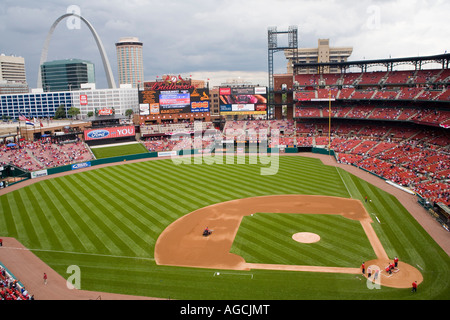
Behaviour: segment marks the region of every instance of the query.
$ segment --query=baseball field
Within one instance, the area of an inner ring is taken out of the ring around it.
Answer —
[[[260,175],[265,164],[250,164],[247,157],[230,164],[198,164],[194,163],[176,164],[170,159],[124,163],[43,180],[0,196],[0,236],[15,238],[61,276],[67,278],[68,265],[80,267],[82,290],[171,299],[278,299],[287,300],[316,299],[347,300],[398,299],[447,300],[450,296],[450,260],[448,255],[423,228],[394,196],[340,168],[324,164],[318,159],[299,156],[280,156],[278,172],[272,175]],[[381,278],[380,287],[370,286],[360,271],[361,262],[379,261],[379,250],[375,248],[370,234],[376,235],[383,253],[391,260],[396,256],[400,258],[399,272],[390,277],[395,278],[406,272],[406,265],[418,271],[422,277],[417,293],[412,293],[409,286],[390,286]],[[219,243],[226,241],[229,249],[225,254],[240,262],[238,267],[216,263],[214,254],[209,255],[206,249],[215,242]],[[235,220],[231,212],[239,211],[239,206],[220,207],[224,204],[251,200],[258,204],[260,199],[269,199],[266,205],[258,205]],[[346,216],[346,212],[335,212],[342,197],[365,216],[360,219]],[[308,233],[320,236],[320,240],[310,243],[295,241],[293,234]],[[177,250],[164,250],[163,241],[178,237]],[[209,216],[188,224],[188,218],[199,216],[204,208],[210,208]],[[317,269],[302,270],[299,266],[325,268],[344,268],[344,272],[322,271]],[[215,231],[208,237],[201,237],[201,229],[207,226]],[[289,196],[310,196],[293,203]],[[235,228],[224,228],[231,219],[235,224]],[[193,258],[206,263],[197,266]]]

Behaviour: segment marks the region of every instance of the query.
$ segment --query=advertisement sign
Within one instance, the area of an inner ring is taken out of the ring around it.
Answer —
[[[114,110],[110,108],[103,108],[98,110],[98,114],[99,116],[106,115],[110,115],[114,114]]]
[[[150,105],[150,114],[154,115],[155,114],[159,114],[160,112],[160,110],[159,103],[154,103]]]
[[[256,94],[260,94],[264,95],[267,94],[267,88],[265,87],[255,87],[254,89],[254,93]]]
[[[191,112],[209,112],[210,108],[209,107],[209,102],[207,101],[203,101],[201,102],[192,102],[191,105]]]
[[[85,162],[83,163],[72,164],[71,166],[71,169],[74,170],[82,168],[90,167],[91,166],[91,162]]]
[[[254,104],[232,104],[232,111],[254,111]]]
[[[148,103],[144,103],[146,104],[141,104],[139,105],[140,115],[149,115],[150,113],[150,107]]]
[[[236,88],[232,87],[225,87],[223,88],[219,88],[219,101],[220,113],[224,115],[259,115],[267,113],[267,87],[240,87]]]
[[[80,105],[86,105],[88,104],[88,100],[87,95],[80,95]]]
[[[135,126],[124,126],[122,127],[105,128],[97,129],[91,129],[84,131],[84,137],[85,141],[99,140],[104,139],[108,139],[126,137],[135,136]]]
[[[31,177],[32,179],[44,176],[47,176],[48,174],[47,169],[43,169],[45,170],[42,170],[31,172]]]
[[[231,95],[231,88],[219,88],[219,95]]]

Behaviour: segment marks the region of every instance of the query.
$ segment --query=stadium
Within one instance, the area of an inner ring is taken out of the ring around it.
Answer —
[[[231,118],[217,124],[206,115],[196,120],[195,113],[208,113],[208,100],[188,100],[193,92],[171,84],[169,93],[155,92],[153,104],[158,103],[157,115],[177,114],[177,121],[125,124],[109,110],[95,116],[82,132],[68,133],[66,141],[43,137],[38,141],[17,141],[18,146],[2,145],[1,159],[3,187],[0,191],[0,222],[2,281],[11,276],[37,300],[126,299],[226,300],[447,300],[450,295],[449,223],[450,161],[449,55],[342,63],[342,73],[330,74],[319,72],[325,65],[317,64],[318,74],[297,74],[295,64],[293,75],[274,75],[274,87],[222,88],[222,96],[247,96],[246,100],[226,100],[220,109]],[[440,64],[441,68],[427,69],[420,67],[408,72],[393,70],[396,63],[409,63],[422,66],[430,61]],[[345,72],[346,64],[363,65],[361,72]],[[389,65],[388,70],[372,72],[367,70],[370,65]],[[140,98],[141,106],[148,116],[153,108]],[[411,293],[411,284],[417,281],[420,291]],[[250,102],[258,95],[270,101]],[[48,285],[42,286],[43,273],[48,274]],[[18,290],[9,296],[27,298]],[[397,256],[400,260],[396,266],[387,269]],[[272,118],[267,117],[269,108],[273,108]],[[191,115],[182,121],[180,114]]]

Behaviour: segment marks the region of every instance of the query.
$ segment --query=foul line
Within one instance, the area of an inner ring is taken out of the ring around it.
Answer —
[[[353,200],[353,197],[348,188],[338,169],[336,165],[335,168],[339,175],[341,179],[341,180],[344,184],[344,186],[345,186],[348,193]]]
[[[154,261],[155,259],[154,258],[136,257],[125,256],[113,255],[102,254],[88,253],[76,252],[60,251],[56,250],[36,249],[21,248],[15,247],[0,247],[0,250],[3,249],[21,250],[25,251],[29,251],[34,252],[32,251],[44,252],[57,253],[61,253],[79,255],[97,256],[102,257],[120,258],[137,259]]]

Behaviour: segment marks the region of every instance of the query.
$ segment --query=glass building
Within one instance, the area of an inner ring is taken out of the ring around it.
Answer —
[[[81,84],[88,83],[95,83],[95,71],[94,64],[88,61],[76,59],[68,59],[64,60],[57,60],[43,63],[41,67],[42,87],[44,91],[49,92],[78,90],[81,88]]]

